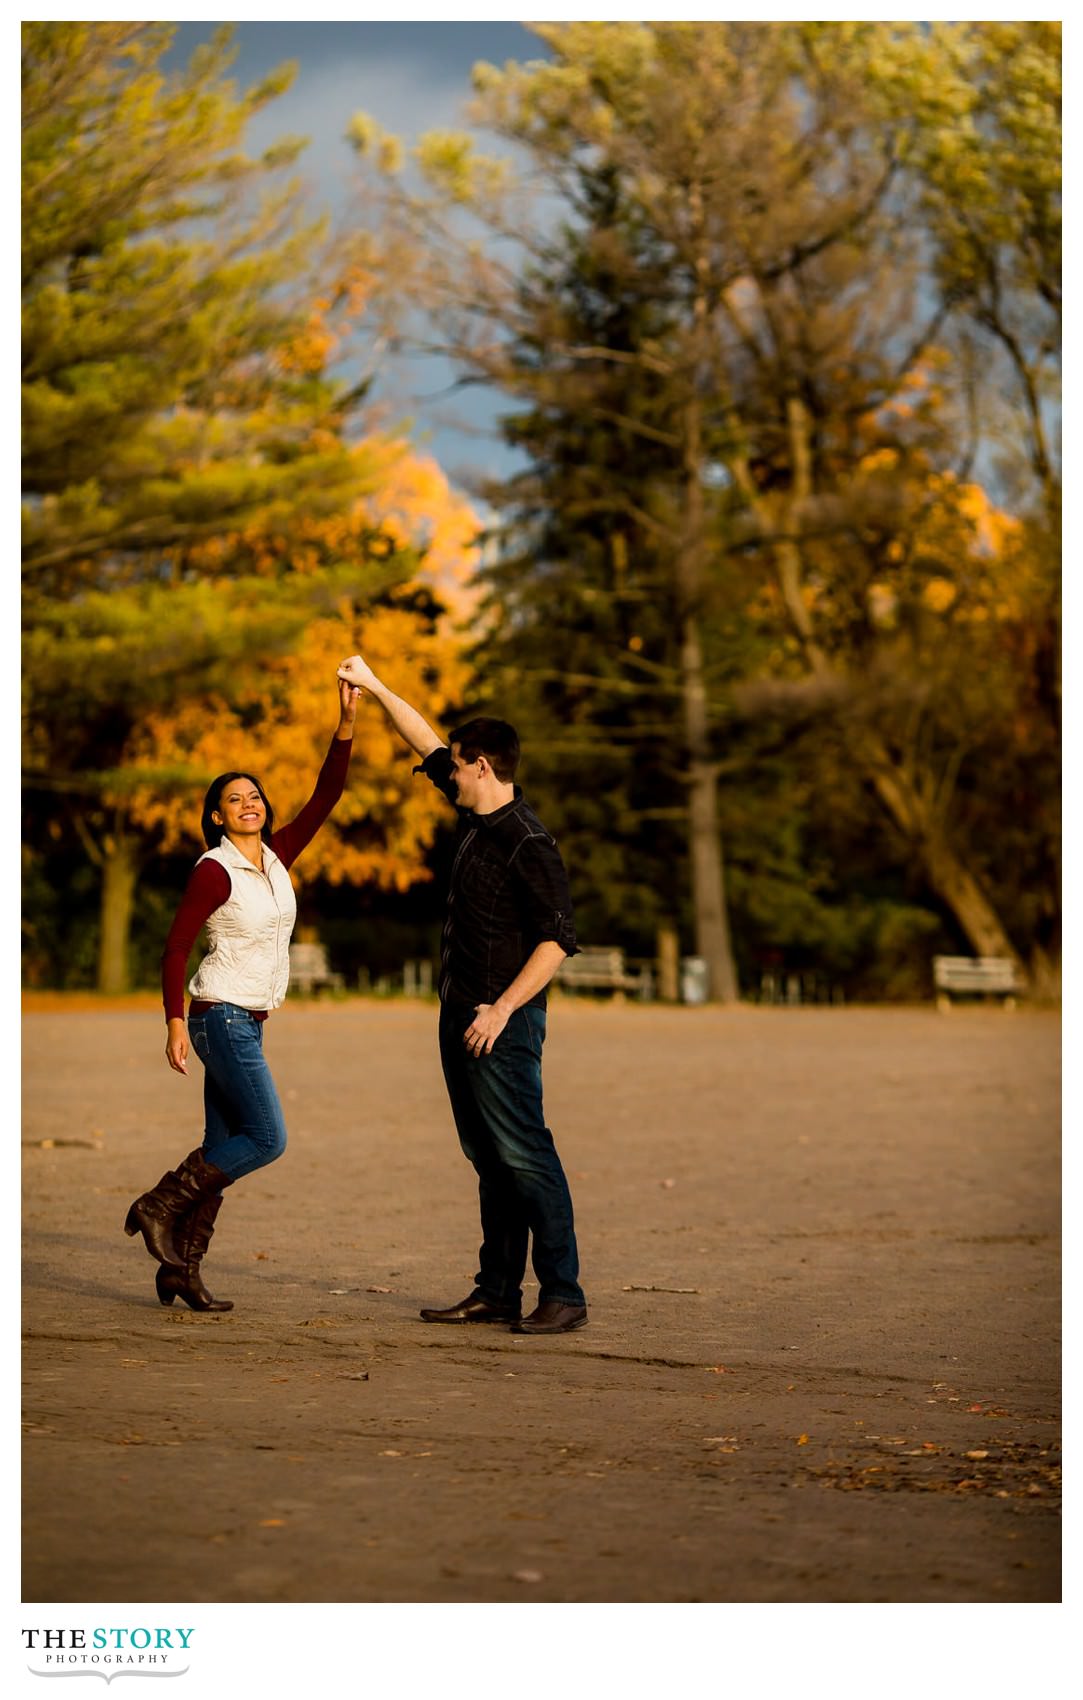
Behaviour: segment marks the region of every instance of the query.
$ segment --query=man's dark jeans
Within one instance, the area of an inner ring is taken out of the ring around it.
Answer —
[[[478,1174],[483,1241],[475,1287],[493,1303],[514,1304],[521,1300],[529,1233],[532,1237],[532,1264],[540,1285],[539,1300],[579,1305],[586,1303],[578,1279],[578,1259],[570,1191],[542,1110],[541,1058],[546,1026],[546,1011],[530,1006],[516,1011],[488,1054],[476,1058],[467,1051],[463,1036],[475,1012],[445,1003],[440,1018],[441,1059],[460,1143]]]

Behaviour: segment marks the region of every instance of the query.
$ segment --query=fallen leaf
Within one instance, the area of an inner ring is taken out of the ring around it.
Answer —
[[[973,1413],[981,1413],[983,1409],[982,1403],[973,1403],[967,1407],[968,1412]]]
[[[666,1293],[677,1294],[698,1294],[700,1290],[696,1288],[685,1288],[667,1287],[652,1285],[644,1285],[633,1284],[623,1286],[622,1290],[626,1291]]]
[[[798,1437],[796,1437],[796,1444],[800,1446],[808,1444],[810,1438],[807,1433],[803,1433]]]
[[[987,1450],[970,1450],[966,1452],[966,1457],[973,1460],[984,1460],[988,1458],[989,1454]]]
[[[394,1292],[392,1288],[385,1286],[370,1286],[365,1289],[368,1293],[387,1294]]]
[[[712,1373],[720,1375],[728,1373],[726,1367],[721,1365],[715,1366],[707,1366],[707,1373]]]

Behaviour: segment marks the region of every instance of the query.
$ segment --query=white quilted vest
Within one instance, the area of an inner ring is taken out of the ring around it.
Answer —
[[[210,948],[187,987],[192,997],[232,1003],[251,1010],[277,1009],[284,1002],[289,976],[289,944],[296,917],[296,900],[290,876],[279,858],[264,843],[263,850],[264,873],[260,872],[227,837],[198,860],[217,860],[231,877],[231,896],[211,914],[206,924]]]

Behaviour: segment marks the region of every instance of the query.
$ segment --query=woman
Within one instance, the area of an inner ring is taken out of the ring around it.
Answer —
[[[208,849],[195,866],[169,932],[162,960],[163,997],[167,1026],[166,1056],[171,1069],[186,1075],[189,1041],[204,1066],[204,1142],[131,1206],[124,1226],[129,1236],[142,1232],[148,1251],[160,1262],[155,1284],[163,1306],[180,1296],[194,1310],[230,1310],[233,1301],[215,1299],[203,1285],[200,1270],[226,1186],[281,1156],[287,1133],[275,1087],[262,1053],[263,1024],[270,1011],[283,1003],[289,976],[289,945],[297,907],[288,869],[313,838],[342,794],[349,762],[359,690],[339,680],[340,721],[311,797],[294,821],[275,832],[272,808],[260,783],[248,773],[228,772],[212,782],[203,804],[202,829]],[[188,986],[192,996],[187,1027],[184,1018],[184,972],[194,941],[205,924],[211,947]]]

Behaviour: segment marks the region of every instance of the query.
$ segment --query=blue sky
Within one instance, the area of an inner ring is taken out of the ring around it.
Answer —
[[[341,215],[350,202],[354,155],[343,137],[351,114],[363,109],[408,143],[423,130],[461,126],[472,66],[480,59],[498,63],[544,56],[544,45],[521,24],[510,22],[247,22],[236,24],[237,55],[231,75],[245,87],[289,59],[299,65],[292,88],[256,117],[248,141],[253,150],[286,133],[310,137],[299,166],[313,204]],[[454,374],[442,363],[428,358],[411,361],[389,359],[383,366],[377,393],[399,417],[412,417],[414,440],[434,454],[448,475],[461,484],[473,473],[502,474],[517,462],[493,433],[494,418],[503,401],[491,393],[473,390],[443,395]],[[217,25],[192,21],[179,24],[167,65],[187,58],[194,46],[208,37]]]

